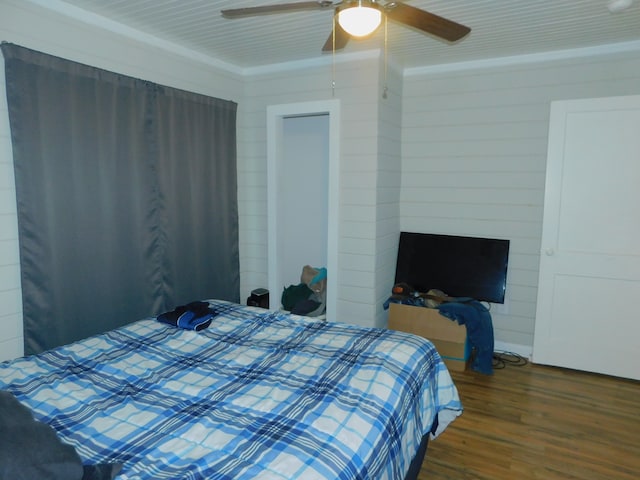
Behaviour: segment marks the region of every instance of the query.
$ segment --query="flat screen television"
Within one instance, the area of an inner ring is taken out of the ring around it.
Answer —
[[[395,283],[406,283],[418,292],[425,293],[432,289],[437,289],[452,297],[470,297],[477,300],[495,303],[504,303],[509,249],[509,240],[408,232],[401,232],[400,236],[396,269]]]

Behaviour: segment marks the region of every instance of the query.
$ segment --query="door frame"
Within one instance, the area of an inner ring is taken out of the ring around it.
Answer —
[[[332,100],[305,102],[267,106],[267,199],[268,283],[270,293],[270,308],[279,308],[279,293],[282,286],[278,283],[279,269],[277,258],[277,234],[278,230],[277,197],[278,192],[277,183],[278,162],[282,158],[284,119],[297,116],[328,115],[329,119],[328,202],[327,235],[327,270],[328,274],[326,316],[327,320],[336,320],[337,318],[338,255],[339,221],[339,181],[340,131],[340,102],[337,98]]]

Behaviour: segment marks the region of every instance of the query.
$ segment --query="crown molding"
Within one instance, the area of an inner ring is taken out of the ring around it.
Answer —
[[[235,65],[197,52],[191,49],[186,48],[152,35],[144,33],[99,15],[95,14],[58,0],[27,0],[32,4],[92,26],[98,27],[111,32],[145,44],[160,48],[166,51],[197,62],[238,75],[243,75],[243,69]]]
[[[249,76],[280,72],[284,71],[299,70],[305,68],[324,66],[330,65],[335,62],[336,64],[343,63],[380,58],[380,49],[373,49],[359,52],[347,53],[327,54],[320,57],[266,65],[253,67],[247,67],[241,70],[243,74]]]
[[[640,52],[640,41],[631,41],[627,42],[574,49],[568,49],[523,55],[500,57],[482,60],[452,63],[418,67],[404,68],[404,76],[423,75],[489,68],[538,63],[544,62],[613,54],[629,52]]]

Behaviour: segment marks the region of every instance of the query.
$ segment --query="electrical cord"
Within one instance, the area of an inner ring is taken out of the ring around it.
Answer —
[[[497,350],[493,352],[492,365],[494,369],[504,369],[507,365],[519,367],[527,365],[529,363],[526,358],[516,353],[508,351],[499,351]],[[489,312],[492,305],[490,302],[486,302],[486,307]]]
[[[520,355],[513,352],[503,351],[494,351],[493,356],[493,360],[492,364],[494,369],[504,369],[507,365],[519,367],[524,366],[528,364],[528,360],[524,357]]]

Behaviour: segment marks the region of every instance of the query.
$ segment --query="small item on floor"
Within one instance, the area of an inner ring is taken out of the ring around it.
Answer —
[[[262,308],[267,309],[269,308],[269,291],[264,288],[258,288],[251,291],[251,295],[247,299],[247,306],[253,306]]]
[[[308,299],[313,293],[306,284],[302,283],[296,285],[291,285],[283,289],[281,300],[282,306],[284,310],[288,311],[292,311],[295,307],[297,303],[302,301]]]
[[[315,268],[309,265],[305,265],[302,271],[299,285],[291,285],[283,290],[281,301],[283,309],[295,314],[316,317],[323,315],[326,310],[326,298],[327,272],[326,268]]]
[[[322,305],[318,302],[310,299],[305,299],[296,303],[291,312],[292,314],[303,315],[308,315],[318,309]]]

